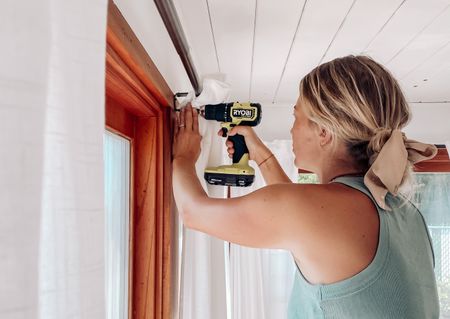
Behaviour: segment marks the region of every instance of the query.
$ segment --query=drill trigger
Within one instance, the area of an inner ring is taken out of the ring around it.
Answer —
[[[222,137],[227,137],[228,129],[224,127],[222,127]]]

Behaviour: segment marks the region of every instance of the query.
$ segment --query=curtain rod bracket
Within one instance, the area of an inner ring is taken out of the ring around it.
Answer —
[[[177,107],[177,103],[178,105],[177,98],[179,97],[183,97],[188,95],[188,92],[176,92],[178,93],[174,94],[173,99],[174,110],[175,112],[179,112],[182,110],[178,108]]]

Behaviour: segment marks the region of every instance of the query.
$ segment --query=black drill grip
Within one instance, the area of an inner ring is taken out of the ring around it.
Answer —
[[[243,135],[235,134],[237,135],[229,136],[228,138],[233,144],[234,149],[233,158],[233,163],[238,163],[241,159],[244,154],[249,153],[249,151],[245,143],[245,139]]]

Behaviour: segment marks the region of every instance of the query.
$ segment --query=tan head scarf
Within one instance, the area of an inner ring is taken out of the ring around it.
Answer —
[[[392,131],[391,136],[383,146],[378,155],[367,172],[364,177],[364,182],[380,207],[386,210],[391,211],[390,207],[388,207],[385,201],[386,194],[389,192],[396,195],[406,173],[409,160],[412,164],[432,158],[437,154],[437,149],[435,145],[421,143],[416,141],[407,139],[404,133],[397,129]],[[385,131],[379,130],[377,134],[385,133]]]

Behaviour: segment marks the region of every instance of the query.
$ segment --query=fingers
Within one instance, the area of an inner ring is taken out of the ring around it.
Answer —
[[[247,135],[247,131],[251,128],[244,126],[236,126],[232,128],[228,133],[229,136],[233,136],[237,134],[239,134],[245,136]]]
[[[175,136],[179,133],[180,129],[181,119],[181,113],[183,112],[179,111],[181,112],[176,112],[175,124],[175,128],[174,130]]]
[[[176,137],[178,133],[179,129],[179,122],[178,113],[174,122],[174,129],[173,127],[174,136]]]
[[[185,125],[186,129],[191,130],[193,129],[193,113],[192,115],[193,110],[191,104],[184,109],[185,111]]]
[[[232,136],[236,134],[244,135],[245,136],[247,131],[249,128],[250,127],[242,126],[236,126],[229,130],[227,134],[227,135]],[[223,136],[222,127],[218,132],[217,134],[220,136]]]
[[[228,140],[227,140],[225,144],[226,144],[227,148],[228,155],[231,159],[235,151],[234,149],[234,145],[232,141]]]
[[[191,130],[195,132],[199,133],[199,124],[198,115],[199,117],[197,110],[195,109],[190,105],[188,105],[188,106],[182,109],[181,110],[177,116],[176,123],[175,134],[184,129]]]
[[[197,110],[192,108],[193,124],[193,128],[194,132],[199,132],[199,121],[198,119],[199,115],[197,111]]]
[[[183,130],[184,129],[186,124],[185,123],[185,115],[186,111],[185,110],[187,109],[183,108],[180,112],[180,117],[179,115],[180,120],[178,126],[180,130]]]

